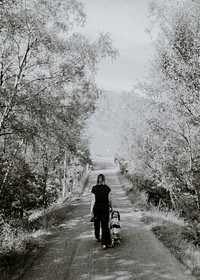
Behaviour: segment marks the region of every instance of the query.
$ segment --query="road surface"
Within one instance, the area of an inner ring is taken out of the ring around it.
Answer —
[[[102,161],[96,162],[95,167],[90,176],[88,186],[82,196],[77,198],[72,203],[71,212],[67,214],[66,222],[52,229],[52,237],[48,242],[47,248],[43,254],[37,260],[32,268],[24,274],[21,280],[121,280],[194,280],[187,268],[180,264],[169,251],[140,220],[142,213],[135,212],[131,203],[122,189],[116,172],[113,168],[112,163]],[[113,195],[113,207],[120,212],[121,216],[122,236],[122,242],[114,247],[102,251],[101,244],[95,241],[93,233],[93,223],[90,222],[90,212],[91,188],[95,183],[98,173],[105,174],[107,184],[111,187]]]

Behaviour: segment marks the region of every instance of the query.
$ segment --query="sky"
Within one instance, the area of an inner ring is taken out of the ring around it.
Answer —
[[[112,62],[110,58],[104,59],[100,64],[96,79],[98,87],[106,91],[113,91],[116,98],[116,92],[131,91],[133,85],[145,78],[148,62],[152,54],[152,47],[149,35],[144,30],[149,27],[148,10],[148,0],[82,0],[85,4],[85,10],[87,18],[83,33],[93,41],[97,38],[100,32],[110,33],[115,48],[117,48],[120,54],[118,59],[116,61]],[[92,123],[89,128],[88,131],[91,143],[90,148],[92,155],[113,155],[116,153],[118,146],[118,142],[115,135],[112,135],[112,132],[104,131],[98,125],[98,123]]]
[[[103,60],[100,64],[98,73],[96,79],[97,84],[102,90],[123,91],[129,91],[136,82],[144,78],[150,57],[152,53],[152,48],[149,36],[145,31],[149,24],[148,13],[148,0],[82,0],[85,4],[85,10],[87,17],[86,24],[84,30],[87,36],[93,40],[97,37],[100,32],[109,32],[113,41],[113,45],[117,48],[120,54],[119,58],[113,62],[108,58]]]

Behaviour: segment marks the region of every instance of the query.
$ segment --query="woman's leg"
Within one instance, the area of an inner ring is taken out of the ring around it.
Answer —
[[[96,218],[97,216],[97,220],[94,222],[94,226],[95,238],[98,240],[100,240],[100,221],[101,221],[100,217],[100,213],[101,213],[99,208],[98,205],[95,204],[94,206],[93,213]]]
[[[98,218],[94,223],[95,238],[98,240],[100,240],[100,221]]]
[[[111,240],[109,227],[108,222],[109,224],[109,208],[108,211],[103,212],[102,215],[101,225],[102,229],[102,245],[111,245]]]

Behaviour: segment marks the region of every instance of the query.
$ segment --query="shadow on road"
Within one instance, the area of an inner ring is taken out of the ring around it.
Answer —
[[[35,264],[24,276],[21,280],[84,280],[135,280],[190,280],[194,279],[186,268],[179,263],[162,244],[158,241],[154,235],[140,220],[142,213],[134,211],[132,204],[126,196],[122,188],[116,172],[113,168],[113,159],[95,159],[94,167],[89,180],[88,185],[81,197],[78,198],[71,202],[73,211],[67,220],[58,226],[52,229],[54,237],[50,239],[45,254],[38,259]],[[121,216],[122,236],[121,245],[117,244],[114,248],[110,248],[106,250],[102,250],[100,243],[95,242],[94,238],[93,225],[90,221],[90,212],[91,190],[96,181],[98,173],[104,173],[106,177],[106,183],[112,188],[113,205],[114,209],[120,211]]]

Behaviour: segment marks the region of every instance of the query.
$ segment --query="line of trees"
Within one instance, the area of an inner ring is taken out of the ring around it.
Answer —
[[[145,95],[145,99],[141,97],[139,103],[133,95],[127,100],[126,111],[130,117],[134,119],[124,132],[124,140],[127,144],[122,148],[126,158],[129,162],[134,163],[133,171],[148,181],[145,181],[155,188],[165,188],[170,195],[170,202],[173,206],[173,209],[182,215],[190,219],[200,219],[199,213],[200,207],[200,103],[200,24],[199,16],[200,10],[200,5],[199,1],[153,1],[150,6],[152,27],[151,31],[158,30],[157,36],[154,42],[155,53],[152,59],[148,78],[146,82],[141,84],[137,89]],[[139,108],[135,108],[134,104],[140,104]],[[133,117],[137,114],[137,118]],[[133,111],[131,106],[134,106]]]
[[[153,37],[157,34],[153,42],[154,48],[154,56],[152,57],[148,76],[145,82],[140,83],[131,93],[124,92],[120,95],[114,95],[118,101],[113,102],[107,97],[103,100],[105,112],[109,113],[105,127],[111,125],[109,129],[113,129],[120,142],[120,148],[117,156],[120,160],[122,169],[128,171],[129,178],[141,189],[147,192],[156,204],[162,203],[164,207],[172,208],[179,214],[192,220],[200,220],[200,125],[200,21],[199,17],[200,11],[200,1],[173,0],[163,1],[152,1],[149,7],[151,23],[150,31]],[[103,112],[99,113],[104,116]]]
[[[62,189],[66,182],[71,182],[76,175],[81,173],[90,159],[87,139],[84,132],[87,118],[95,111],[95,103],[100,93],[95,83],[95,76],[99,62],[105,57],[114,58],[117,53],[108,34],[101,34],[92,42],[80,33],[73,32],[73,27],[77,25],[83,25],[86,19],[83,3],[78,0],[60,0],[56,1],[36,0],[1,0],[0,5],[1,20],[0,25],[1,34],[0,41],[1,46],[0,71],[0,211],[6,216],[12,215],[14,209],[18,208],[22,210],[35,208],[41,206],[46,206],[57,198],[61,193],[65,194],[66,190]]]

